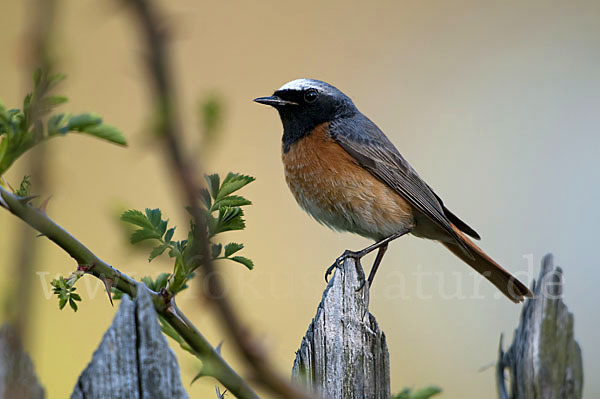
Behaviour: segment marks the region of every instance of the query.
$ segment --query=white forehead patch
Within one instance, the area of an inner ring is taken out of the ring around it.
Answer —
[[[308,79],[297,79],[286,83],[278,89],[278,91],[289,90],[304,90],[310,88],[316,88],[314,83],[315,82]]]
[[[280,87],[277,91],[292,90],[303,91],[311,88],[316,89],[322,92],[331,92],[330,86],[322,82],[310,79],[297,79],[287,83]]]

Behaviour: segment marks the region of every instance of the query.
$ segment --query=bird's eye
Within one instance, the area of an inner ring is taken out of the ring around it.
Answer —
[[[316,90],[312,89],[311,89],[304,93],[304,99],[306,103],[312,103],[316,101],[318,97],[318,93]]]

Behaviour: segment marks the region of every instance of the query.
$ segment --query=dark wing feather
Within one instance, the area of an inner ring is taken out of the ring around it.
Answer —
[[[362,166],[397,192],[418,210],[445,231],[470,255],[470,251],[454,230],[451,222],[445,213],[443,205],[436,195],[402,156],[392,143],[378,127],[364,115],[358,113],[353,117],[331,122],[330,131],[331,137]]]
[[[446,216],[458,229],[468,235],[474,239],[479,240],[481,239],[480,235],[472,228],[454,214],[447,208],[443,205],[443,209]]]
[[[467,224],[450,211],[444,204],[441,198],[434,192],[434,194],[441,205],[443,209],[445,215],[459,230],[473,238],[477,240],[481,239],[480,235],[472,228]],[[431,192],[434,191],[428,186]]]

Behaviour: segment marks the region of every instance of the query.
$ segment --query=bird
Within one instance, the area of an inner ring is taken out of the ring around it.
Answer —
[[[418,174],[376,124],[359,111],[350,97],[329,83],[312,79],[297,79],[284,84],[270,96],[255,98],[255,102],[273,107],[278,111],[283,126],[282,157],[286,182],[299,205],[318,222],[334,230],[354,233],[376,242],[359,251],[346,250],[326,272],[326,277],[346,258],[360,259],[367,254],[378,250],[367,281],[371,285],[390,242],[409,233],[417,237],[438,241],[488,280],[513,302],[518,303],[533,295],[529,288],[497,263],[471,240],[480,240],[479,234],[447,208],[442,200]]]

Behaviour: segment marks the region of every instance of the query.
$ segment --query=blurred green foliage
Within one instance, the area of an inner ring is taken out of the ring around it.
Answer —
[[[209,142],[214,140],[222,126],[224,118],[224,109],[223,102],[219,95],[215,94],[211,94],[206,96],[199,101],[198,109],[200,122],[200,132]]]
[[[392,399],[428,399],[433,397],[437,395],[442,392],[442,389],[436,386],[429,386],[418,390],[414,390],[409,388],[406,388],[399,393],[393,396]]]
[[[52,95],[51,93],[58,84],[65,79],[65,75],[57,74],[50,75],[38,69],[34,75],[34,87],[32,92],[26,95],[22,109],[7,109],[0,101],[0,177],[24,153],[36,145],[51,138],[63,136],[70,132],[76,132],[90,135],[121,145],[126,145],[126,139],[118,129],[110,125],[103,123],[103,119],[95,113],[85,113],[74,115],[67,113],[61,113],[51,114],[54,108],[67,102],[67,97],[60,95]]]

